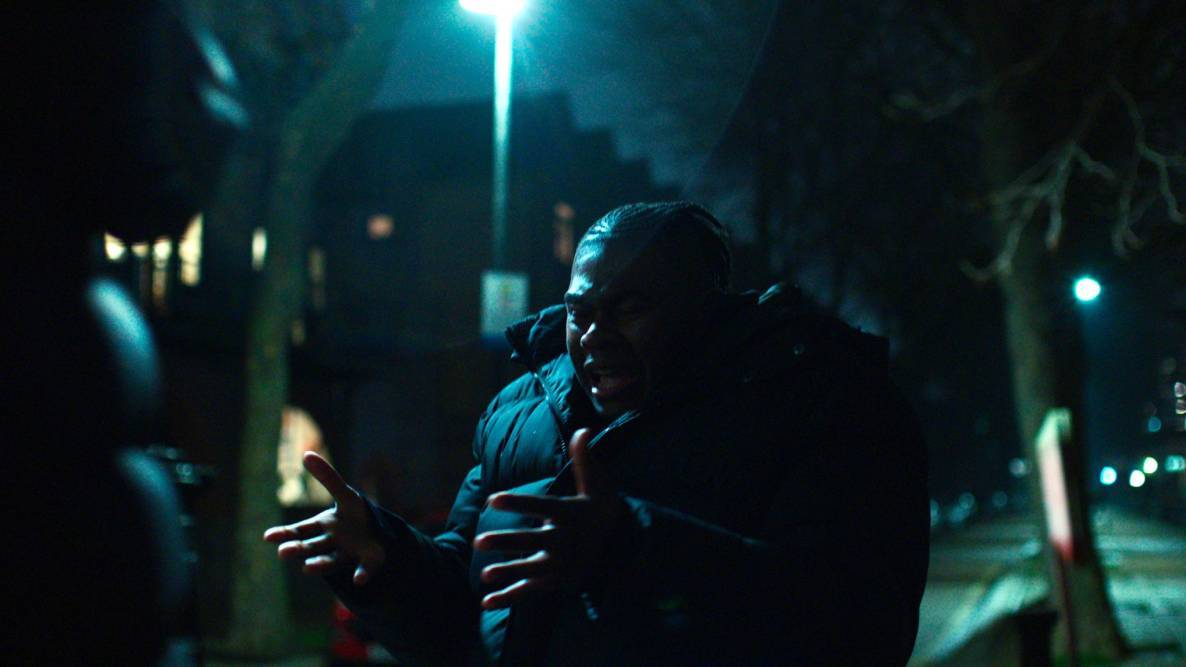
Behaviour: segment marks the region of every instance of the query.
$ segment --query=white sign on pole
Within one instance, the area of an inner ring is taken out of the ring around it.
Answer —
[[[525,317],[528,313],[528,277],[525,273],[490,270],[482,273],[481,336],[485,338],[502,336],[507,326]]]

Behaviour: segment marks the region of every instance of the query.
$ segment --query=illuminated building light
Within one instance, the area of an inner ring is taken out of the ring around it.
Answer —
[[[1160,431],[1162,427],[1162,423],[1160,419],[1156,416],[1151,416],[1147,421],[1146,428],[1149,433],[1156,433]]]
[[[1175,413],[1179,415],[1186,415],[1186,398],[1181,398],[1175,401]]]
[[[520,12],[526,4],[525,0],[460,0],[460,5],[468,11],[480,14],[504,17],[512,17]]]
[[[252,268],[257,271],[262,270],[266,256],[267,246],[267,239],[266,230],[262,228],[257,228],[253,231],[251,248],[252,256]]]
[[[1025,476],[1028,472],[1028,465],[1025,460],[1018,458],[1010,459],[1009,466],[1009,470],[1011,475],[1018,478]]]
[[[152,244],[152,254],[154,266],[163,268],[167,265],[172,253],[172,241],[166,237],[160,237]]]
[[[1091,277],[1085,276],[1078,279],[1074,285],[1074,293],[1077,299],[1082,302],[1089,302],[1098,298],[1102,290],[1100,283]]]
[[[326,302],[325,280],[326,272],[326,261],[324,252],[320,247],[314,246],[309,249],[308,262],[308,272],[311,285],[310,298],[313,308],[317,311],[325,310]]]
[[[291,338],[293,346],[300,347],[305,343],[307,337],[304,319],[297,319],[293,321],[291,329]]]
[[[1170,472],[1179,472],[1186,471],[1186,457],[1179,455],[1171,455],[1166,458],[1165,463],[1165,471]]]
[[[1109,486],[1115,483],[1118,478],[1118,474],[1115,468],[1110,466],[1106,466],[1101,469],[1099,477],[1100,483],[1105,486]]]
[[[104,247],[106,256],[109,261],[118,262],[125,258],[127,251],[127,246],[118,238],[108,233],[104,233]]]
[[[324,507],[333,504],[333,500],[325,489],[303,467],[301,462],[305,452],[313,451],[332,462],[326,449],[320,429],[310,415],[302,409],[286,405],[282,412],[282,426],[277,449],[277,470],[280,480],[277,497],[282,506],[290,507],[295,506]]]
[[[1129,481],[1129,485],[1134,488],[1138,488],[1144,485],[1146,478],[1145,474],[1140,470],[1134,470],[1130,472]]]
[[[1156,459],[1150,456],[1144,458],[1142,465],[1142,471],[1147,475],[1151,475],[1158,471],[1158,463]]]
[[[200,281],[201,275],[200,270],[202,250],[203,216],[200,212],[192,218],[178,244],[177,252],[180,263],[179,276],[181,282],[188,286],[196,286]]]
[[[373,240],[379,240],[388,238],[392,235],[394,228],[394,222],[391,216],[384,214],[376,214],[369,217],[367,223],[367,234]]]
[[[143,259],[147,257],[149,253],[149,244],[146,242],[140,242],[131,245],[130,248],[133,255],[140,259]]]
[[[1173,388],[1173,393],[1176,398],[1182,398],[1186,397],[1186,383],[1180,382],[1175,382]]]
[[[152,260],[151,291],[154,306],[158,312],[164,312],[167,305],[168,273],[169,261],[172,255],[172,241],[166,237],[160,237],[153,244],[151,248]]]

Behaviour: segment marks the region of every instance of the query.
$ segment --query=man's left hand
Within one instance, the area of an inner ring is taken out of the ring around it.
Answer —
[[[489,505],[496,509],[519,513],[544,519],[544,525],[539,528],[491,531],[477,535],[474,548],[481,551],[503,551],[530,555],[483,568],[481,579],[488,584],[507,585],[483,597],[482,606],[489,609],[510,607],[535,593],[560,589],[576,590],[589,577],[604,553],[609,537],[625,511],[625,505],[606,481],[601,470],[590,459],[587,446],[592,434],[588,429],[580,429],[574,434],[569,447],[577,492],[576,496],[557,496],[498,493],[489,498]]]

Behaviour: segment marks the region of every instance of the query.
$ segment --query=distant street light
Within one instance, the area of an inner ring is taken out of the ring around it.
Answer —
[[[1151,475],[1157,472],[1158,468],[1158,463],[1156,459],[1150,456],[1144,458],[1142,465],[1142,471],[1147,475]]]
[[[1102,290],[1100,283],[1090,276],[1085,276],[1078,279],[1074,284],[1074,293],[1077,299],[1082,302],[1089,302],[1098,298]]]
[[[514,16],[523,9],[526,0],[460,0],[460,5],[465,9],[475,13],[494,16],[496,27],[494,101],[494,145],[492,192],[492,235],[493,265],[497,270],[506,268],[507,207],[508,191],[508,160],[512,58],[512,28]]]
[[[1138,488],[1144,485],[1146,478],[1145,474],[1140,470],[1134,470],[1130,472],[1129,481],[1129,485],[1134,488]]]
[[[1117,481],[1118,475],[1116,469],[1110,466],[1105,466],[1100,473],[1099,479],[1101,484],[1105,486],[1109,486],[1113,484]]]

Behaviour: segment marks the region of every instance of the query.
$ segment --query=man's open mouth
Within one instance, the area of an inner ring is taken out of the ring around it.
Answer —
[[[610,369],[590,370],[591,394],[600,400],[612,400],[621,396],[635,387],[639,382],[641,375],[635,371]]]

